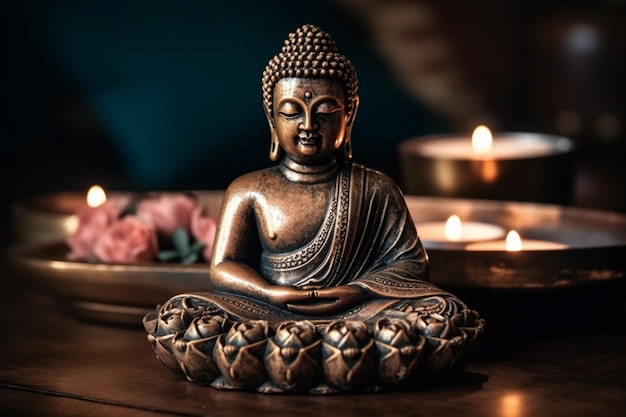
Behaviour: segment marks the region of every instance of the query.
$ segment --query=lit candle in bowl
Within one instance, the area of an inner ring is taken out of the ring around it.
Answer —
[[[512,230],[507,233],[506,239],[502,240],[497,240],[485,242],[477,242],[471,243],[465,246],[465,249],[472,251],[510,251],[508,252],[535,250],[541,251],[548,250],[559,250],[568,248],[568,245],[554,241],[540,240],[522,239],[517,231]]]
[[[563,137],[534,133],[493,133],[485,126],[478,126],[471,135],[434,135],[410,139],[400,144],[399,151],[402,170],[404,191],[408,194],[426,196],[473,198],[518,201],[548,202],[565,204],[570,202],[572,193],[573,155],[574,146],[572,141]]]
[[[494,224],[504,228],[503,234],[496,239],[497,247],[492,241],[470,242],[463,246],[426,247],[430,263],[429,280],[445,289],[474,288],[506,289],[569,288],[590,284],[617,282],[626,276],[626,215],[622,214],[566,206],[521,202],[412,196],[405,195],[406,202],[419,234],[422,234],[420,225],[430,222],[436,222],[452,213],[457,214],[461,219]],[[507,250],[504,237],[509,229],[519,232],[517,250]]]
[[[471,221],[462,222],[458,215],[453,215],[448,218],[446,222],[423,222],[416,225],[421,240],[426,248],[459,248],[463,247],[470,242],[487,241],[501,238],[505,232],[504,228],[494,224]]]
[[[15,233],[17,241],[21,243],[51,242],[64,241],[66,237],[74,233],[78,225],[77,213],[90,207],[96,207],[106,202],[106,194],[102,187],[95,185],[88,190],[87,194],[78,192],[62,192],[36,196],[14,205],[13,209]]]

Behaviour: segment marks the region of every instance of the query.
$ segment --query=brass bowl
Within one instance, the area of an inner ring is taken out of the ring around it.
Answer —
[[[609,281],[623,278],[626,271],[626,215],[605,211],[545,204],[499,201],[406,196],[407,203],[418,230],[421,222],[444,221],[452,214],[456,214],[464,220],[497,224],[508,230],[517,230],[524,238],[552,241],[567,244],[568,248],[556,250],[526,250],[519,252],[495,251],[470,251],[457,248],[426,248],[431,262],[431,281],[445,288],[540,289],[574,287],[600,281]]]
[[[25,282],[42,292],[53,295],[61,305],[77,316],[98,321],[139,326],[143,317],[161,303],[181,292],[206,291],[210,289],[208,264],[181,265],[177,264],[143,264],[137,265],[99,264],[65,260],[69,249],[64,243],[22,245],[9,251],[9,259]]]
[[[78,220],[74,213],[86,203],[84,194],[69,192],[63,192],[36,196],[15,203],[12,208],[15,240],[19,243],[50,242],[57,242],[62,241],[76,230],[78,224]]]
[[[157,263],[138,265],[99,264],[66,260],[69,249],[63,241],[76,229],[77,217],[70,213],[84,201],[84,195],[77,193],[57,193],[35,197],[14,206],[15,221],[19,236],[18,245],[9,251],[8,258],[22,279],[33,287],[58,299],[61,305],[77,316],[103,322],[123,324],[140,325],[144,315],[166,300],[179,293],[211,290],[208,274],[208,264],[181,265]],[[218,217],[224,191],[202,191],[196,193],[202,205],[206,206],[208,215]]]

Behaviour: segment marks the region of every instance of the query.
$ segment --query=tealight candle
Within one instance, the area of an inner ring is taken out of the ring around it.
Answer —
[[[493,136],[487,126],[478,126],[472,135],[435,135],[411,139],[400,144],[400,151],[404,191],[408,194],[428,196],[477,198],[503,200],[560,203],[569,203],[572,195],[573,162],[572,153],[574,147],[572,141],[564,137],[533,133],[498,133]]]
[[[520,236],[515,230],[510,230],[505,240],[497,240],[485,242],[476,242],[465,245],[465,249],[471,251],[507,251],[511,252],[516,251],[522,251],[531,250],[535,251],[552,250],[559,250],[568,248],[568,245],[561,243],[552,241],[523,239]]]
[[[426,248],[429,256],[430,270],[429,280],[440,287],[470,292],[482,288],[514,290],[537,289],[578,288],[583,285],[609,285],[622,283],[626,266],[626,214],[567,206],[503,201],[424,197],[405,195],[406,202],[419,233],[423,224],[443,219],[454,213],[462,219],[490,223],[503,227],[505,231],[516,230],[523,236],[521,251],[507,251],[501,236],[496,248],[491,241],[469,242],[463,247]],[[481,251],[477,245],[490,245],[494,249]],[[541,239],[539,249],[530,239]],[[468,250],[466,246],[471,245],[476,250]]]
[[[423,222],[416,225],[420,238],[426,248],[456,248],[465,246],[467,243],[472,242],[497,239],[503,237],[505,233],[504,228],[494,224],[478,222],[462,222],[457,215],[451,215],[446,222]]]
[[[452,137],[445,140],[445,144],[436,140],[426,140],[420,147],[421,155],[444,159],[465,159],[478,160],[501,159],[514,159],[540,157],[549,155],[556,150],[569,149],[569,145],[566,138],[564,143],[547,141],[539,135],[521,133],[516,135],[501,135],[495,142],[489,129],[482,125],[477,127],[472,135],[471,141],[461,137]]]
[[[77,213],[89,207],[96,207],[106,202],[106,194],[101,186],[93,185],[86,194],[75,192],[63,192],[38,196],[34,197],[29,200],[16,204],[13,209],[15,220],[15,232],[17,240],[22,243],[49,242],[62,241],[76,230],[78,224]]]

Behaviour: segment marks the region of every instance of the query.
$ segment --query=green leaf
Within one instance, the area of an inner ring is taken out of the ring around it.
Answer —
[[[187,253],[189,249],[189,234],[185,229],[181,228],[177,228],[174,232],[172,238],[174,246],[181,254]]]
[[[202,251],[206,246],[206,244],[205,244],[200,241],[195,241],[193,245],[189,248],[189,252],[193,252],[198,253]]]
[[[190,253],[185,256],[181,261],[182,264],[192,264],[196,262],[198,258],[198,253],[196,252],[192,253]]]
[[[178,251],[171,250],[167,250],[165,251],[160,251],[157,255],[157,257],[160,261],[165,262],[171,262],[182,257]]]

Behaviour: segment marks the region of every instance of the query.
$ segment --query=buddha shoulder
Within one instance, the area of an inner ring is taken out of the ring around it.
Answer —
[[[386,174],[379,171],[375,169],[370,168],[360,165],[360,168],[365,172],[367,180],[367,184],[368,188],[390,193],[397,194],[395,193],[401,194],[400,188],[395,181]]]
[[[282,182],[282,177],[276,167],[254,171],[244,174],[232,181],[226,190],[224,197],[222,209],[230,213],[239,212],[252,210],[260,204],[264,206],[271,200],[276,191],[284,188]]]
[[[253,194],[265,193],[268,192],[267,184],[277,183],[281,178],[280,172],[274,167],[272,167],[246,173],[238,177],[230,183],[226,191],[227,197],[237,195],[248,193]]]

